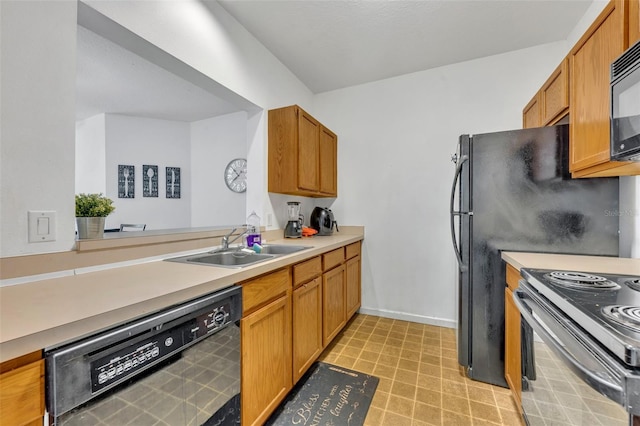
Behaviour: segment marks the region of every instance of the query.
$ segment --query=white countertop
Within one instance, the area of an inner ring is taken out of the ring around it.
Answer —
[[[600,273],[640,275],[640,259],[618,258],[612,257],[540,253],[518,252],[502,252],[502,258],[516,269],[527,268],[531,268],[574,271]]]
[[[0,362],[31,352],[70,341],[184,301],[204,295],[271,271],[302,261],[328,251],[363,239],[363,233],[350,234],[342,233],[300,240],[269,241],[271,243],[313,246],[313,248],[239,269],[180,263],[157,260],[135,265],[4,287],[0,287]],[[175,257],[167,254],[166,258]]]

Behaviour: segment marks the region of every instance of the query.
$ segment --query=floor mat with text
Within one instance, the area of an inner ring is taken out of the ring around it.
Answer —
[[[343,425],[356,426],[363,425],[369,407],[379,381],[377,377],[369,375],[323,362],[316,362],[301,379],[266,423],[270,426],[298,425],[311,426],[338,426]]]

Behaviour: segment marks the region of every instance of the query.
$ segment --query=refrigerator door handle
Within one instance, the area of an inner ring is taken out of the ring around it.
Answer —
[[[459,266],[460,271],[463,272],[467,271],[468,267],[467,265],[463,263],[460,248],[459,249],[455,231],[454,217],[461,215],[472,215],[472,212],[462,212],[454,210],[454,204],[456,189],[462,170],[463,164],[469,160],[468,155],[464,155],[459,158],[451,190],[450,205],[450,218],[451,234],[454,250]]]

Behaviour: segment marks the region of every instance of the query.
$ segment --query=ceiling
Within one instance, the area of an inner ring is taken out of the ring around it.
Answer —
[[[472,0],[392,0],[283,0],[219,0],[220,4],[315,93],[328,91],[459,62],[565,39],[591,4],[591,0]],[[100,113],[113,113],[190,122],[241,110],[238,106],[244,102],[229,102],[235,95],[215,96],[223,92],[213,81],[194,84],[85,28],[78,25],[77,93],[76,120],[82,120]],[[84,15],[90,9],[82,8],[83,25],[92,22]]]
[[[77,42],[76,111],[76,120],[79,121],[103,113],[109,113],[187,122],[191,122],[239,111],[241,108],[192,83],[161,67],[83,27],[78,25]]]
[[[323,92],[460,62],[566,39],[593,1],[589,0],[412,0],[219,0],[220,4],[315,93]]]

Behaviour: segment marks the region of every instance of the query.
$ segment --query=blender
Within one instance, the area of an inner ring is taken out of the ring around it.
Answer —
[[[304,218],[300,213],[300,202],[287,202],[287,208],[288,222],[285,227],[284,234],[284,238],[300,238],[302,234],[302,225]]]

